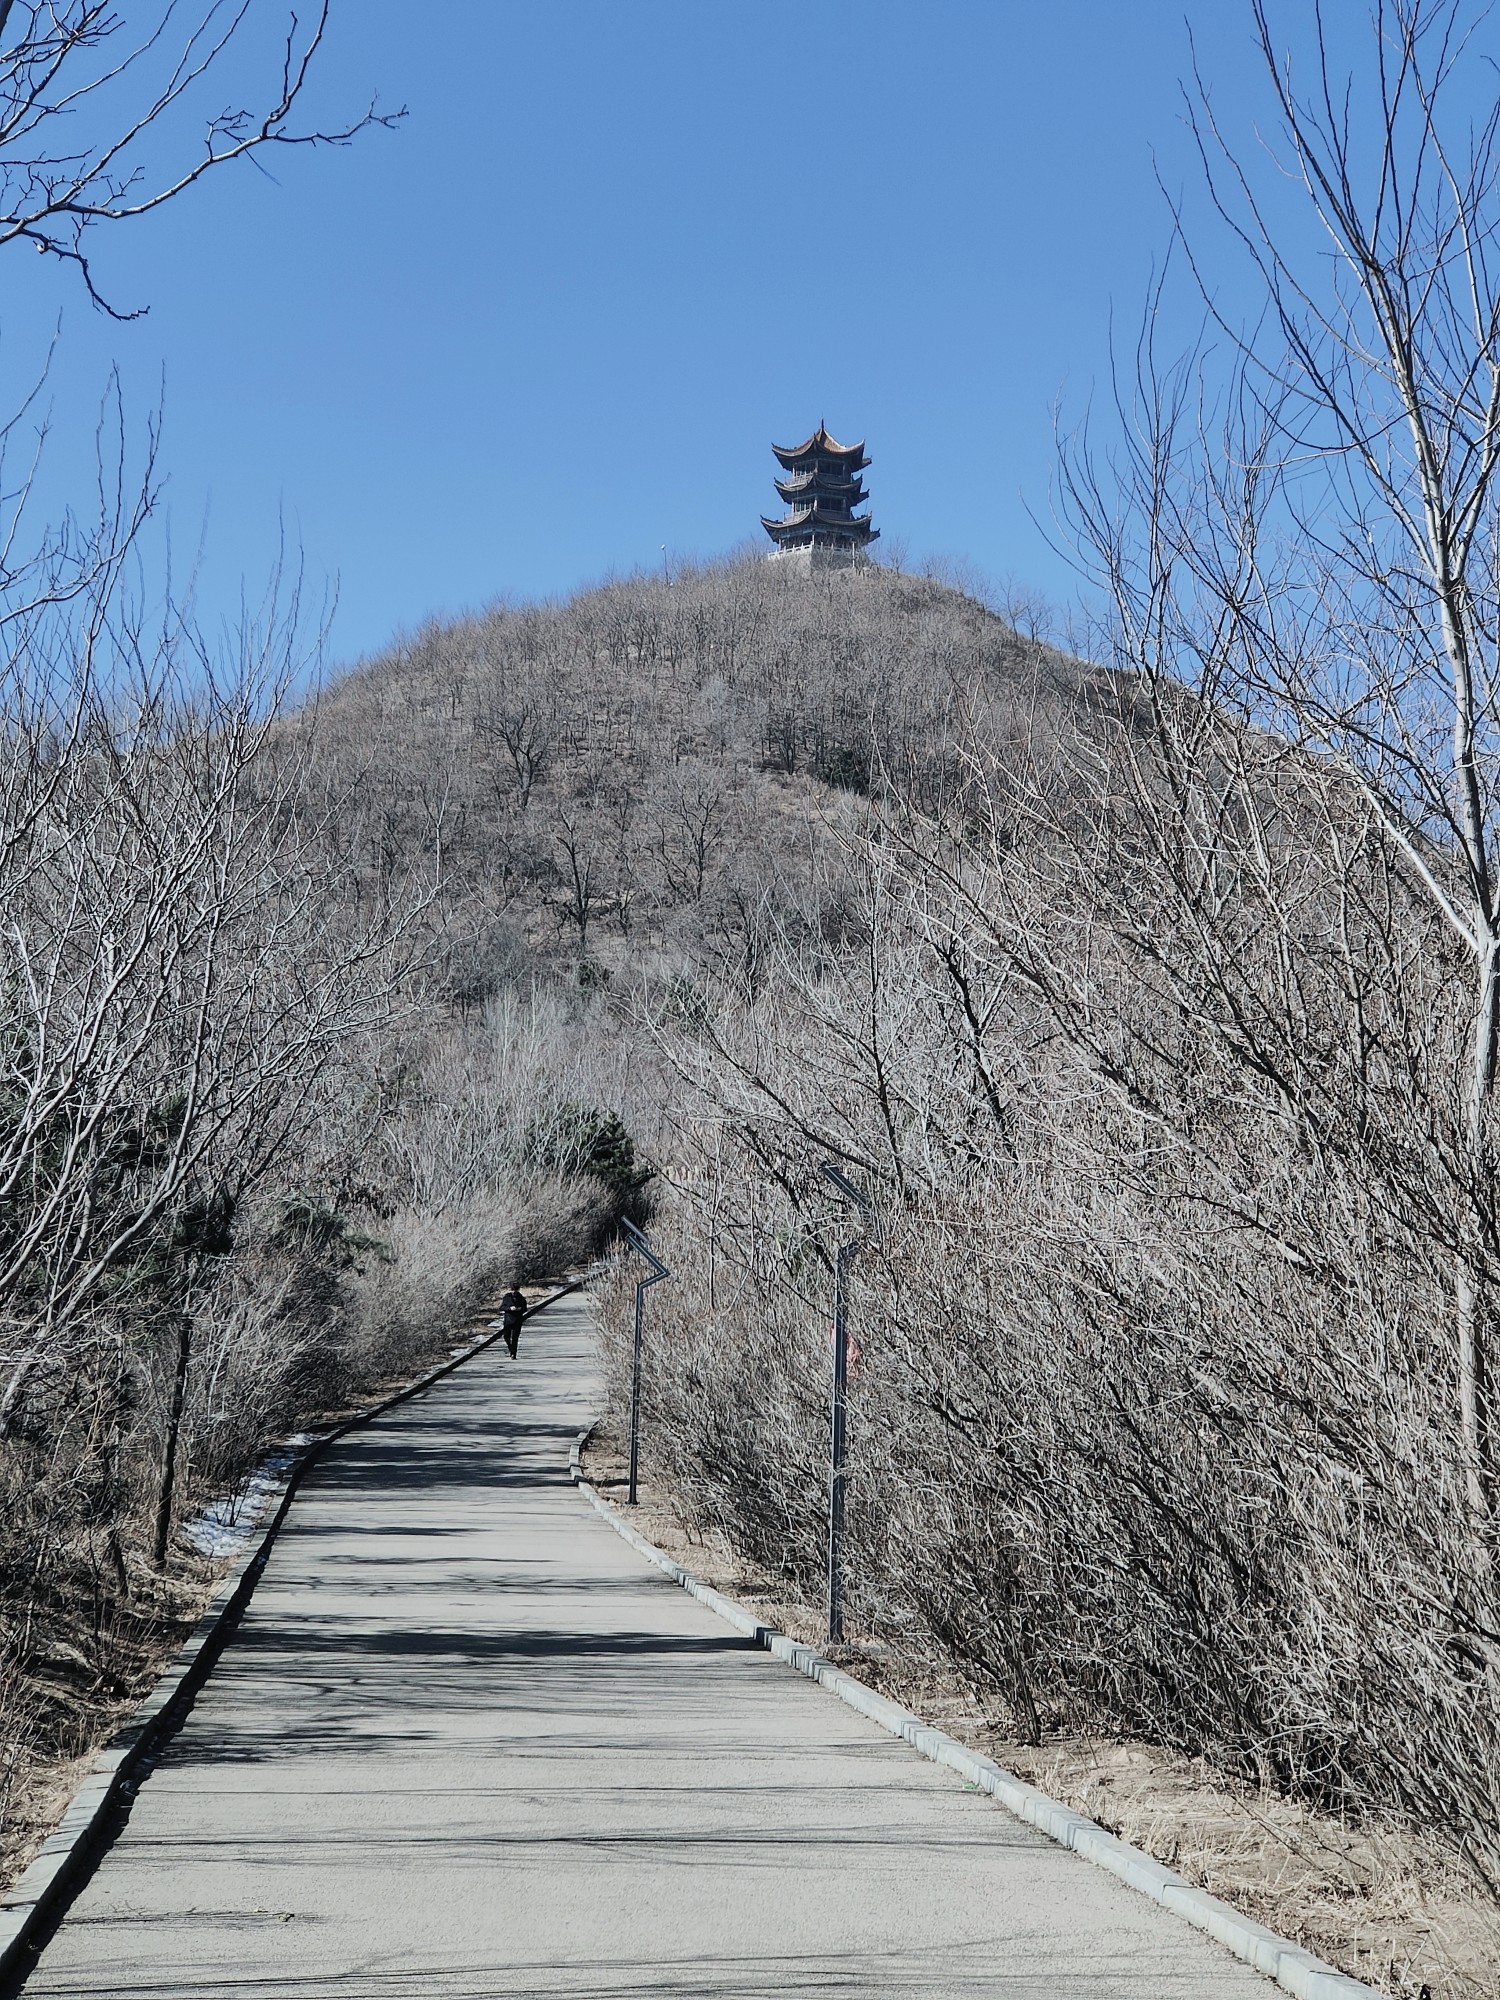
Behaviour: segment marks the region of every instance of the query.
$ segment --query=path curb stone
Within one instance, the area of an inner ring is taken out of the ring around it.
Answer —
[[[946,1765],[1052,1839],[1114,1875],[1213,1938],[1301,2000],[1371,2000],[1377,1992],[1250,1919],[1080,1813],[1051,1798],[842,1671],[812,1647],[788,1637],[695,1577],[629,1525],[583,1476],[580,1456],[592,1430],[581,1431],[570,1454],[570,1474],[579,1490],[609,1525],[648,1561],[737,1630],[936,1763]]]
[[[0,1994],[10,1994],[36,1940],[43,1936],[90,1871],[116,1811],[128,1803],[151,1770],[156,1750],[185,1714],[254,1591],[301,1480],[330,1445],[430,1387],[502,1338],[498,1319],[452,1357],[358,1415],[318,1435],[298,1453],[266,1497],[261,1515],[267,1523],[255,1546],[228,1573],[190,1637],[172,1659],[149,1695],[103,1745],[59,1824],[21,1876],[0,1895]],[[533,1313],[580,1288],[582,1282],[566,1285],[531,1309]]]

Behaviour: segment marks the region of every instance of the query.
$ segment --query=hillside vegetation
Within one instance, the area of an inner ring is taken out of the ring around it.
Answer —
[[[1500,1858],[1493,1626],[1473,1551],[1449,1319],[1465,1124],[1465,966],[1411,881],[1412,861],[1343,772],[1178,684],[1068,660],[941,583],[878,571],[808,581],[747,561],[431,627],[287,716],[177,711],[128,746],[80,726],[65,759],[13,762],[11,870],[53,955],[15,1057],[9,1229],[51,1252],[13,1261],[4,1439],[5,1687],[12,1754],[80,1747],[134,1628],[186,1564],[180,1524],[286,1430],[416,1362],[499,1280],[547,1277],[605,1243],[620,1213],[646,1217],[675,1277],[653,1294],[643,1446],[698,1522],[813,1595],[824,1563],[831,1255],[856,1225],[818,1172],[832,1158],[867,1189],[879,1222],[855,1267],[849,1489],[851,1625],[906,1659],[956,1666],[1015,1735],[1086,1729],[1150,1737],[1334,1808],[1441,1837],[1493,1886]],[[613,1424],[624,1395],[626,1293],[607,1294]]]
[[[288,1430],[413,1367],[502,1282],[552,1277],[597,1249],[622,1211],[640,1211],[664,1103],[636,1023],[642,993],[691,1018],[700,977],[752,961],[795,905],[808,923],[838,929],[844,891],[823,860],[836,828],[859,823],[877,755],[899,756],[933,796],[950,778],[958,691],[976,671],[1000,686],[1021,648],[992,618],[927,584],[900,585],[896,628],[874,595],[799,593],[756,566],[659,585],[633,583],[425,633],[294,714],[278,707],[292,635],[266,633],[239,683],[206,684],[195,656],[145,646],[92,679],[65,674],[38,695],[19,650],[0,796],[8,994],[0,1400],[0,1692],[7,1743],[0,1834],[23,1818],[35,1759],[84,1749],[201,1570],[183,1526]],[[872,739],[867,719],[899,687],[890,738]]]
[[[956,1662],[1022,1737],[1070,1726],[1148,1735],[1335,1808],[1440,1835],[1493,1885],[1500,1857],[1492,1598],[1475,1558],[1452,1318],[1453,1260],[1474,1186],[1467,1170],[1467,971],[1405,844],[1346,771],[1235,710],[1146,671],[1101,673],[1025,640],[975,602],[929,581],[879,573],[801,582],[754,563],[608,587],[560,608],[506,611],[430,633],[336,689],[323,718],[336,737],[391,746],[348,783],[384,800],[393,854],[446,850],[452,894],[441,974],[450,1015],[426,1045],[426,1084],[454,1136],[488,1115],[484,1067],[513,1042],[517,996],[548,992],[560,1040],[536,1039],[529,1114],[466,1146],[471,1166],[553,1104],[620,1118],[651,1165],[655,1235],[676,1276],[653,1295],[645,1446],[698,1513],[758,1560],[816,1592],[824,1556],[830,1256],[855,1225],[818,1174],[826,1158],[862,1178],[880,1223],[857,1267],[850,1496],[852,1612],[867,1636]],[[612,1324],[615,1411],[623,1397],[623,1315]],[[1440,876],[1452,865],[1433,843],[1419,866]]]
[[[1134,357],[1115,356],[1115,408],[1063,440],[1056,507],[1099,614],[1085,663],[1036,642],[959,589],[879,569],[808,579],[747,559],[433,625],[299,705],[297,621],[269,604],[225,656],[161,604],[138,564],[156,485],[101,423],[98,506],[35,527],[30,473],[0,495],[0,1568],[0,1867],[36,1840],[38,1771],[89,1746],[203,1592],[194,1518],[290,1431],[416,1369],[502,1282],[555,1277],[645,1220],[674,1276],[652,1294],[642,1443],[660,1490],[805,1605],[822,1587],[833,1259],[852,1236],[848,1625],[874,1657],[961,1676],[986,1719],[1034,1746],[1061,1732],[1147,1739],[1399,1839],[1500,1896],[1500,147],[1483,12],[1462,0],[1377,0],[1367,27],[1251,4],[1266,111],[1242,160],[1201,89],[1186,107],[1205,185],[1184,203]],[[141,211],[112,176],[215,55],[209,47],[102,146],[54,75],[121,25],[26,9],[8,56],[28,158],[0,149],[14,230],[89,273],[82,231]],[[269,118],[211,113],[209,154],[147,207],[250,147],[285,140],[300,80]],[[605,1366],[617,1444],[629,1365],[624,1270],[603,1287]],[[1204,285],[1199,344],[1161,354],[1179,272]],[[856,1217],[822,1171],[832,1161],[869,1205]],[[0,429],[18,453],[34,419],[23,402]]]

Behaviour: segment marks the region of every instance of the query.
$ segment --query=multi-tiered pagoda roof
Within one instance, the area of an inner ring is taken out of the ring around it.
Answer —
[[[862,554],[878,534],[868,516],[856,516],[853,510],[868,498],[859,474],[870,463],[862,442],[847,446],[836,441],[822,425],[802,444],[788,447],[773,444],[773,452],[786,474],[774,483],[789,512],[782,518],[761,517],[778,554],[803,549],[829,551],[852,558]]]

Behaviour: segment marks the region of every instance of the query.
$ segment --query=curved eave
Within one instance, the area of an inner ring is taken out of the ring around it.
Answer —
[[[824,508],[814,503],[795,508],[782,520],[790,527],[809,525],[836,527],[859,527],[865,524],[867,517],[857,517],[846,507]]]
[[[777,492],[788,505],[794,504],[799,497],[815,492],[851,507],[859,504],[867,497],[861,480],[851,477],[828,477],[812,472],[773,482]]]
[[[821,428],[800,444],[793,446],[772,445],[773,454],[786,469],[793,470],[815,458],[834,459],[846,465],[849,470],[858,470],[871,462],[864,456],[865,440],[846,447]]]
[[[873,527],[868,519],[850,518],[832,520],[818,517],[810,510],[802,515],[778,520],[762,516],[762,524],[770,538],[775,542],[819,536],[863,544],[878,538],[880,532]]]
[[[824,450],[787,449],[772,445],[773,455],[787,471],[803,471],[813,469],[820,463],[836,465],[841,471],[851,474],[867,468],[873,461],[858,447],[851,448],[848,452]]]

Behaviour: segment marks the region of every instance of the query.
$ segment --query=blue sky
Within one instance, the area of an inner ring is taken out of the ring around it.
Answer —
[[[867,437],[874,518],[913,560],[947,554],[1066,599],[1072,579],[1031,517],[1048,515],[1054,406],[1076,415],[1105,380],[1111,319],[1130,338],[1169,223],[1152,165],[1175,187],[1193,174],[1178,88],[1189,59],[1183,0],[871,0],[839,5],[753,0],[492,0],[344,0],[337,5],[313,108],[330,122],[375,91],[408,119],[343,151],[277,157],[273,176],[238,168],[99,248],[99,274],[115,299],[151,310],[126,327],[103,320],[48,261],[11,257],[0,315],[0,360],[13,398],[59,315],[63,337],[49,386],[56,480],[77,479],[106,373],[116,365],[137,424],[164,398],[166,497],[179,576],[201,555],[198,602],[211,623],[260,588],[284,525],[316,589],[337,587],[334,660],[359,658],[424,618],[511,596],[559,593],[608,573],[743,544],[772,505],[770,440],[801,437],[822,418],[837,435]],[[1247,11],[1238,0],[1197,0],[1186,9],[1227,125],[1248,135],[1254,113]]]

